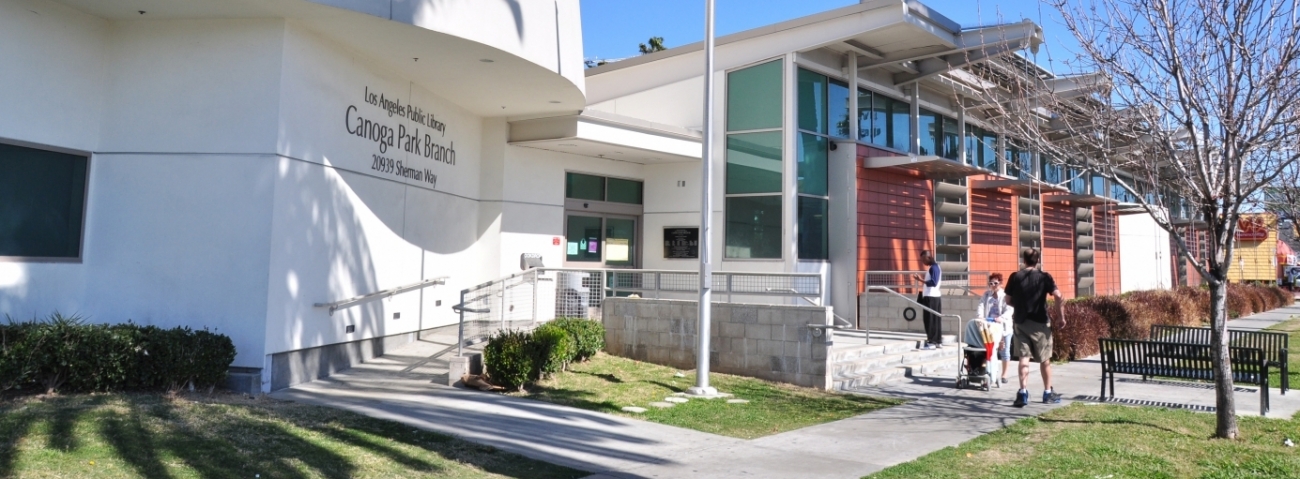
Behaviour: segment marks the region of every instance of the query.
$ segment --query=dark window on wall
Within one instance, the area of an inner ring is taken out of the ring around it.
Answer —
[[[604,201],[639,205],[643,203],[643,182],[639,181],[614,178],[578,173],[566,172],[566,198],[596,201]]]
[[[643,183],[639,181],[628,180],[615,178],[608,178],[607,183],[607,198],[609,202],[643,205]]]
[[[63,259],[74,260],[80,258],[88,167],[88,157],[18,146],[0,144],[0,257],[12,257],[38,259]]]
[[[908,144],[910,140],[910,108],[909,104],[872,91],[861,89],[858,92],[859,118],[859,140],[879,146],[905,151],[909,151]]]
[[[1109,197],[1108,192],[1107,182],[1105,178],[1099,175],[1091,174],[1091,181],[1092,195],[1100,197]]]
[[[780,196],[740,196],[726,198],[726,226],[725,255],[729,258],[757,259],[764,258],[780,258],[782,254],[782,208]]]
[[[828,232],[828,199],[801,195],[798,199],[798,209],[799,217],[798,254],[801,259],[829,259]]]
[[[577,173],[566,173],[566,198],[599,201],[605,201],[605,178],[600,176],[589,175]]]
[[[782,257],[782,247],[783,137],[782,129],[783,73],[782,61],[777,60],[731,72],[727,76],[727,124],[725,170],[725,257],[735,259],[778,259]],[[809,100],[818,112],[798,119],[816,128],[827,128],[826,113],[827,109],[825,84],[807,86],[804,82],[817,80],[800,76],[798,93],[814,95]]]
[[[850,96],[848,84],[832,79],[828,85],[828,120],[830,128],[829,135],[840,138],[850,138],[851,133],[850,116]]]

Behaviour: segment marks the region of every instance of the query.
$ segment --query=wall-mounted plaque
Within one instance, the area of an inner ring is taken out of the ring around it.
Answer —
[[[665,227],[663,236],[664,246],[664,257],[667,259],[699,259],[699,227]]]

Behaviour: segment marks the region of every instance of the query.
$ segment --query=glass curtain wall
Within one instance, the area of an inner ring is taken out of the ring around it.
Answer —
[[[859,123],[859,140],[878,146],[907,152],[910,138],[910,104],[869,90],[859,89],[858,93]]]
[[[968,123],[966,127],[965,137],[967,160],[969,164],[992,171],[997,172],[997,135],[993,132]]]
[[[797,104],[798,114],[797,195],[798,255],[799,259],[824,260],[829,258],[828,233],[828,157],[833,138],[847,138],[850,133],[849,123],[850,119],[849,88],[845,83],[809,70],[799,69]]]
[[[725,196],[724,257],[738,259],[780,259],[782,255],[782,191],[783,165],[782,132],[783,64],[779,59],[731,72],[727,76]]]

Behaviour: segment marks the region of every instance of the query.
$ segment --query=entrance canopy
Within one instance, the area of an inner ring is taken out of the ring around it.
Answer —
[[[510,122],[509,143],[514,145],[567,153],[646,164],[700,161],[702,152],[702,137],[699,132],[594,110],[587,110],[579,114]]]

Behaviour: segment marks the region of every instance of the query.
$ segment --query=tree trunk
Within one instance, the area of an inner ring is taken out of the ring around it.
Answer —
[[[1212,357],[1216,395],[1216,438],[1236,439],[1238,432],[1237,418],[1235,411],[1234,386],[1228,346],[1226,300],[1227,302],[1227,282],[1223,280],[1210,281],[1210,304]]]

